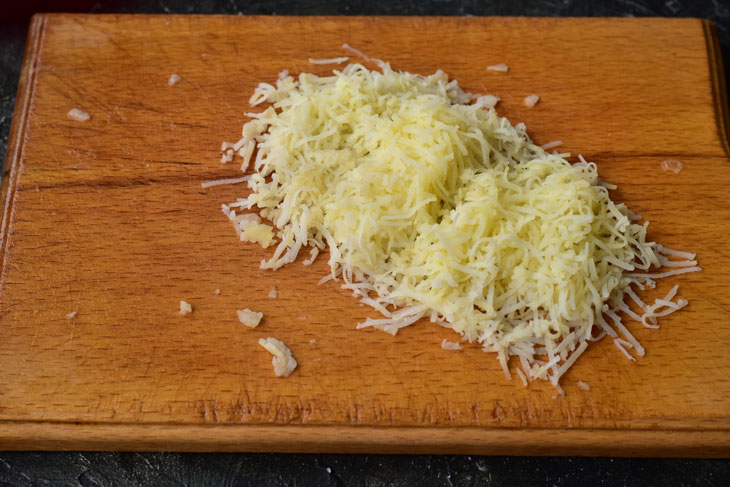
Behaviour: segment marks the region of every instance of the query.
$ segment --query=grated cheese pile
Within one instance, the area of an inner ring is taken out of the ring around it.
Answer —
[[[243,159],[243,172],[253,163],[249,196],[222,207],[242,239],[278,244],[271,258],[260,267],[274,270],[294,261],[306,246],[312,247],[309,263],[328,247],[330,275],[322,281],[334,279],[384,316],[358,324],[392,333],[425,317],[496,353],[506,375],[511,378],[509,357],[516,357],[522,370],[517,369],[522,380],[549,379],[560,392],[559,379],[591,342],[609,334],[626,354],[644,355],[643,349],[622,322],[621,314],[653,327],[659,317],[687,305],[686,300],[671,301],[677,291],[651,306],[640,301],[630,286],[653,286],[655,278],[700,270],[692,255],[667,249],[646,240],[647,224],[636,224],[626,206],[611,201],[606,184],[599,180],[595,163],[582,160],[573,164],[531,142],[522,123],[514,126],[494,110],[495,99],[465,93],[440,70],[429,76],[393,71],[388,64],[376,59],[382,73],[354,63],[324,78],[310,74],[280,76],[275,85],[261,83],[250,100],[251,104],[272,103],[243,126],[243,138],[234,145]],[[255,208],[273,224],[270,234],[251,213],[235,213]],[[665,265],[679,267],[659,275],[642,272]],[[634,309],[623,303],[626,293],[636,300]],[[255,227],[256,236],[245,233]]]

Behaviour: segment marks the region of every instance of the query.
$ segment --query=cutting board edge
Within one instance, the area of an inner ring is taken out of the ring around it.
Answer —
[[[527,430],[490,428],[367,427],[279,425],[268,426],[254,425],[139,425],[36,422],[0,423],[0,450],[105,451],[232,451],[298,453],[449,454],[554,456],[559,455],[588,456],[730,458],[730,430],[702,431],[605,430],[560,428]]]
[[[716,124],[720,141],[726,158],[730,161],[730,107],[728,107],[727,88],[722,53],[716,26],[712,21],[705,19],[701,19],[703,30],[705,36],[708,61],[714,101]]]
[[[355,427],[315,426],[304,439],[299,426],[175,426],[161,432],[159,425],[91,424],[63,424],[59,423],[10,421],[0,424],[0,448],[15,450],[72,449],[172,450],[183,451],[289,451],[422,453],[463,453],[539,455],[571,454],[578,455],[729,457],[730,453],[730,432],[723,430],[702,431],[698,430],[673,431],[570,429],[532,431],[474,428],[453,428],[437,429],[435,435],[425,435],[422,428]],[[35,68],[40,59],[42,42],[49,15],[37,13],[31,21],[7,153],[0,190],[0,197],[4,203],[0,231],[0,260],[4,261],[7,248],[7,228],[12,214],[17,180],[22,170],[22,157],[28,117],[35,87]],[[701,19],[704,29],[715,105],[717,130],[726,156],[730,159],[728,136],[729,119],[721,54],[714,23]],[[448,436],[455,432],[466,433],[458,439]],[[601,441],[592,438],[594,433],[600,435]]]
[[[30,107],[35,86],[36,67],[39,61],[47,19],[47,14],[35,14],[30,21],[16,99],[10,131],[9,142],[2,170],[2,179],[0,183],[0,202],[2,202],[2,215],[0,221],[0,269],[3,275],[5,268],[4,262],[6,253],[8,236],[8,229],[11,219],[16,187],[24,143],[23,135],[27,130]]]

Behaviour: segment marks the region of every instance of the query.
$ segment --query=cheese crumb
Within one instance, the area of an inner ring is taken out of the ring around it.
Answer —
[[[487,66],[487,71],[498,72],[503,72],[505,73],[509,71],[509,67],[507,64],[503,63]]]
[[[260,223],[261,218],[253,212],[248,214],[238,215],[235,217],[237,221],[240,239],[242,241],[254,243],[258,243],[261,247],[266,248],[271,244],[274,238],[273,228],[269,225]]]
[[[173,86],[182,80],[180,76],[176,74],[172,74],[169,79],[168,81],[168,85],[171,86]]]
[[[238,318],[240,322],[246,326],[251,328],[255,328],[259,325],[264,313],[259,312],[255,312],[248,309],[242,310],[237,310]]]
[[[589,391],[591,390],[590,386],[586,383],[582,381],[578,381],[577,384],[578,388],[579,388],[585,391]]]
[[[443,349],[452,350],[460,350],[462,349],[462,345],[456,342],[451,342],[446,339],[444,339],[441,345]]]
[[[278,295],[278,292],[275,286],[269,291],[268,296],[269,298],[276,299]]]
[[[540,98],[538,95],[528,95],[524,100],[524,104],[525,106],[530,108],[535,106],[538,102]]]
[[[215,289],[213,292],[213,294],[217,296],[218,295],[220,295],[221,291],[220,289]]]
[[[67,319],[72,319],[77,315],[77,311],[73,311],[65,315]]]
[[[488,94],[488,95],[479,96],[476,100],[476,103],[482,105],[487,108],[493,108],[500,102],[501,98],[497,96]]]
[[[259,339],[258,343],[270,353],[273,355],[272,362],[275,373],[278,377],[288,377],[297,366],[297,362],[294,358],[289,348],[282,342],[274,338],[269,337],[265,339]]]
[[[91,117],[89,113],[79,109],[73,108],[67,114],[70,119],[77,121],[88,121]]]
[[[192,308],[191,304],[185,301],[181,300],[180,303],[180,309],[179,314],[184,316],[185,315],[192,313]]]
[[[667,159],[661,161],[661,166],[664,171],[670,171],[677,174],[681,171],[684,165],[683,162],[677,159]]]

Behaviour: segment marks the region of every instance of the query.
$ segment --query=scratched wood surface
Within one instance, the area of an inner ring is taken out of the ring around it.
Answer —
[[[327,18],[38,15],[32,23],[3,180],[2,267],[0,298],[0,448],[440,452],[538,454],[725,455],[730,451],[730,242],[730,174],[725,127],[724,84],[712,25],[698,20],[471,18]],[[440,349],[442,338],[456,339],[448,330],[423,322],[405,329],[396,337],[374,330],[355,330],[355,324],[374,314],[333,283],[316,285],[326,271],[325,258],[306,268],[298,262],[274,273],[257,268],[270,251],[238,242],[219,205],[248,194],[242,185],[201,189],[200,181],[239,176],[237,164],[219,164],[220,141],[237,139],[250,94],[259,81],[273,81],[281,70],[326,73],[330,67],[310,65],[306,59],[341,56],[343,41],[412,72],[446,71],[468,91],[499,94],[501,114],[525,123],[538,144],[562,138],[566,150],[596,161],[603,179],[620,185],[614,196],[651,221],[650,237],[668,246],[696,252],[704,271],[659,283],[658,294],[677,282],[690,307],[663,320],[658,331],[631,325],[648,354],[632,364],[607,341],[593,344],[562,381],[566,397],[542,381],[527,388],[505,379],[494,357],[473,344],[458,352]],[[274,377],[270,356],[256,344],[259,337],[275,336],[289,345],[301,366],[287,380]],[[238,323],[235,310],[246,307],[264,312],[263,324],[253,331]],[[662,159],[680,158],[685,165],[680,175],[660,170]],[[74,106],[91,113],[88,122],[70,121],[65,114]],[[509,74],[487,73],[485,66],[501,62],[510,64]],[[183,318],[177,314],[181,298],[193,304],[194,313]],[[542,99],[534,109],[524,107],[521,99],[536,92]],[[173,87],[166,82],[173,72],[183,79]],[[588,393],[577,388],[578,379],[591,385]],[[274,286],[280,297],[267,297]]]

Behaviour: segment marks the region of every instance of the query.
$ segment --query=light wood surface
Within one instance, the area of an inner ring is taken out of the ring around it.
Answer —
[[[425,452],[719,456],[730,453],[730,193],[724,86],[713,27],[701,20],[633,19],[208,17],[37,15],[32,23],[2,186],[0,325],[0,449],[131,449],[373,452]],[[240,176],[236,164],[219,164],[219,142],[237,140],[249,96],[258,82],[274,80],[280,71],[326,73],[331,67],[310,65],[306,59],[341,56],[344,41],[398,68],[427,75],[441,67],[469,91],[498,94],[500,112],[516,123],[523,120],[537,143],[563,139],[564,149],[596,161],[602,178],[620,186],[613,196],[650,221],[650,237],[670,247],[696,252],[705,271],[661,282],[649,298],[678,283],[690,307],[663,320],[658,331],[629,326],[648,351],[646,357],[630,363],[607,341],[592,345],[561,382],[568,395],[558,398],[550,384],[507,382],[495,358],[472,344],[459,352],[442,350],[439,342],[457,335],[425,322],[405,329],[396,337],[374,330],[355,330],[356,323],[375,314],[333,283],[316,285],[326,271],[325,258],[306,268],[299,261],[276,272],[259,270],[258,263],[271,252],[237,240],[219,205],[248,194],[244,185],[200,189],[201,181]],[[288,344],[301,365],[288,379],[274,377],[270,355],[256,344],[259,337],[274,336]],[[254,331],[238,323],[235,310],[246,307],[264,312],[264,322]],[[660,170],[665,158],[681,158],[685,167],[679,175]],[[74,122],[65,116],[72,107],[91,113],[89,122]],[[487,73],[486,65],[509,63],[509,74]],[[533,92],[542,98],[536,108],[525,108],[522,99]],[[193,315],[177,315],[181,298],[193,304]],[[173,72],[183,79],[173,87],[166,82]],[[591,385],[588,393],[577,388],[578,379]],[[267,298],[272,286],[278,288],[278,299]]]

